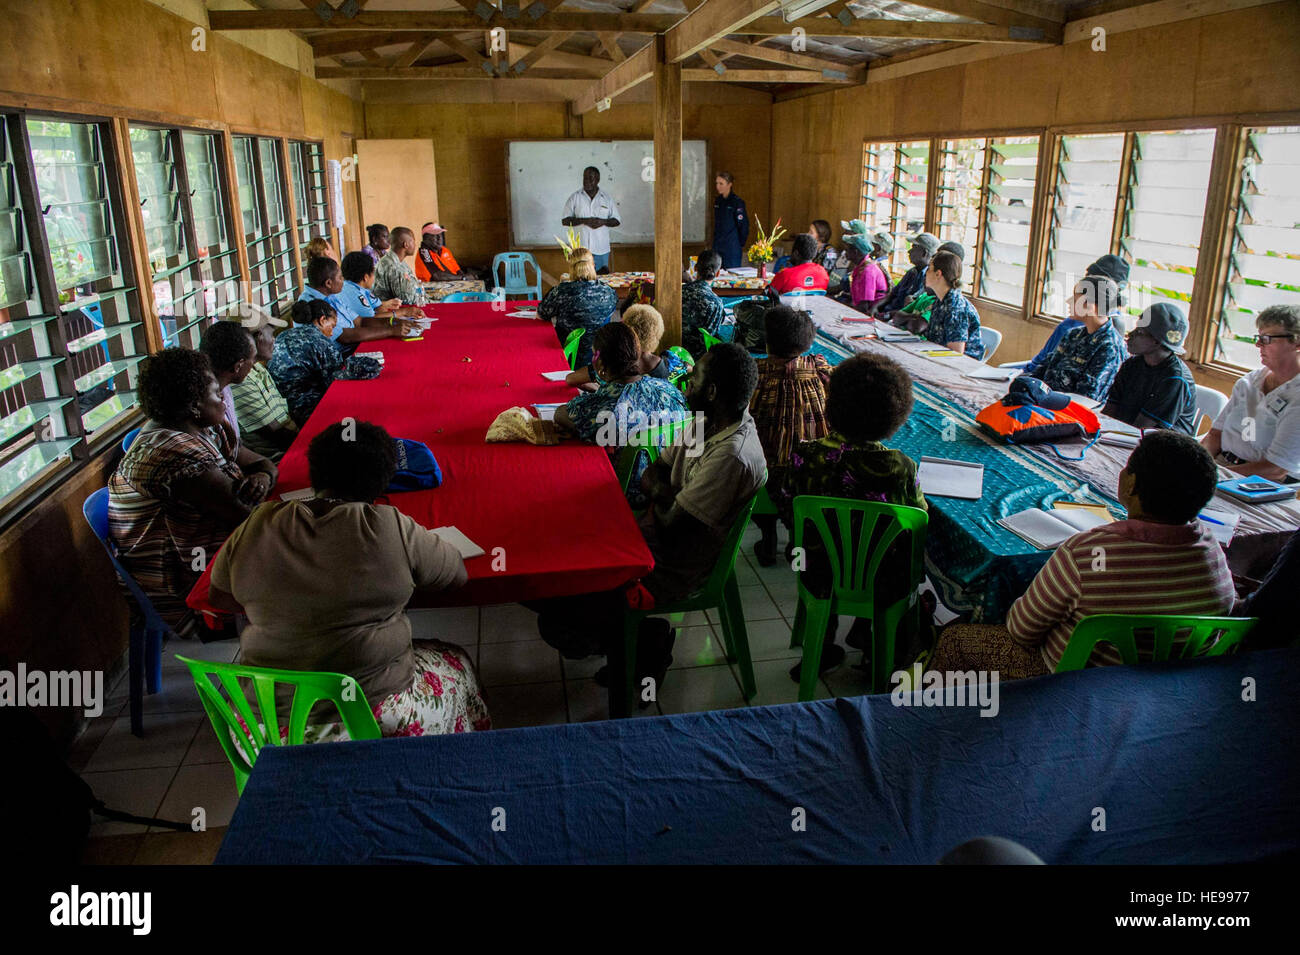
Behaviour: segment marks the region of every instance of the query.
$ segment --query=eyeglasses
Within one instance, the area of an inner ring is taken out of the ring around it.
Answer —
[[[1289,333],[1283,334],[1256,334],[1254,341],[1255,344],[1265,346],[1275,341],[1287,341],[1294,340],[1296,335]]]

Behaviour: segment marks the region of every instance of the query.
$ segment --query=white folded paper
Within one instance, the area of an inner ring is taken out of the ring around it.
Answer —
[[[457,549],[464,561],[484,554],[485,550],[471,540],[455,526],[445,526],[432,529],[434,534]]]

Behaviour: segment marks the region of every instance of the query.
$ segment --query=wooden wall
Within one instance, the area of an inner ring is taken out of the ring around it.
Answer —
[[[0,104],[104,116],[119,115],[141,121],[227,126],[236,131],[323,141],[326,158],[350,157],[364,121],[361,104],[290,67],[274,62],[221,34],[206,32],[203,51],[193,49],[195,23],[143,0],[46,0],[5,5],[5,29],[0,32]],[[348,248],[361,247],[354,189],[344,189]]]
[[[648,84],[630,91],[605,112],[591,112],[579,118],[569,115],[567,103],[555,100],[555,95],[575,95],[585,84],[531,82],[521,79],[485,91],[482,84],[448,83],[432,93],[438,101],[429,101],[430,91],[425,86],[387,82],[365,84],[365,129],[367,138],[428,137],[434,139],[441,224],[449,230],[448,243],[463,265],[488,265],[493,255],[509,249],[505,147],[511,139],[589,138],[594,139],[652,139],[653,123]],[[729,88],[718,82],[685,86],[683,109],[683,138],[708,140],[713,168],[734,173],[736,193],[745,199],[750,212],[768,223],[771,96],[758,91]],[[653,269],[653,247],[615,248],[614,262],[616,269]],[[566,269],[558,247],[532,251],[544,270],[557,277]],[[418,228],[427,217],[413,209],[410,222],[402,224]],[[547,96],[550,101],[529,101],[529,95]]]
[[[859,214],[862,142],[950,134],[981,135],[1006,131],[1300,110],[1300,4],[1286,1],[1147,29],[1108,33],[1105,52],[1093,52],[1090,42],[1076,42],[774,103],[772,211],[793,223],[820,217],[834,222]],[[1028,358],[1038,350],[1050,329],[1040,321],[1026,321],[1018,311],[981,306],[982,318],[1005,333],[998,361]],[[1223,375],[1195,369],[1204,382],[1222,389],[1232,384]]]
[[[287,66],[265,58],[244,45],[209,31],[204,52],[192,49],[194,23],[143,0],[42,0],[4,4],[4,27],[0,32],[0,104],[34,109],[211,127],[323,141],[327,159],[349,156],[364,121],[360,103]],[[0,668],[12,670],[20,659],[31,669],[111,669],[126,648],[127,611],[106,556],[80,514],[83,499],[105,484],[120,453],[114,448],[103,453],[0,533]],[[70,740],[80,722],[80,711],[38,711],[59,740]],[[348,246],[357,249],[361,244],[354,190],[345,190]]]

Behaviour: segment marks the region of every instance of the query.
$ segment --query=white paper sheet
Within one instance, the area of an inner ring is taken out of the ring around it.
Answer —
[[[549,381],[563,381],[572,371],[567,369],[566,370],[542,373],[542,377]]]
[[[1020,373],[1020,369],[995,367],[996,366],[986,366],[965,373],[964,377],[973,379],[999,381],[1009,381]]]
[[[552,404],[536,404],[533,406],[541,420],[548,421],[553,421],[556,412],[562,405],[558,403]]]
[[[467,560],[484,554],[485,550],[471,540],[455,526],[445,526],[432,529],[436,535],[458,550],[463,560]]]
[[[974,500],[982,497],[983,466],[977,463],[933,457],[923,456],[918,464],[918,476],[922,491],[928,496],[949,497]]]
[[[1206,508],[1197,516],[1200,520],[1216,539],[1226,547],[1231,543],[1242,515],[1212,508]]]

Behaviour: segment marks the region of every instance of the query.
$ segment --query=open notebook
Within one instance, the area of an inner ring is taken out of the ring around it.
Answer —
[[[1039,549],[1053,549],[1074,534],[1113,522],[1114,517],[1089,509],[1059,509],[1048,512],[1034,507],[998,520],[998,524],[1011,531]]]

